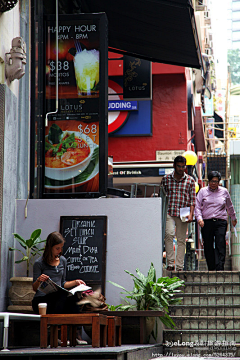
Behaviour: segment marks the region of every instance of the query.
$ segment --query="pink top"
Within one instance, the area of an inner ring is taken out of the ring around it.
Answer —
[[[230,195],[227,189],[221,186],[218,186],[217,190],[213,190],[208,186],[201,189],[198,194],[196,199],[195,214],[197,221],[207,219],[216,218],[224,220],[228,220],[228,214],[232,220],[236,220],[236,214],[231,200]]]

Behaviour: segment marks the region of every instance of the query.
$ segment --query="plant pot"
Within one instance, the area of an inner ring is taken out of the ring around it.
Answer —
[[[33,278],[29,277],[13,277],[9,279],[11,280],[12,286],[9,291],[9,297],[12,304],[8,308],[9,312],[10,311],[32,312],[32,300],[35,293],[32,288]]]
[[[149,341],[150,336],[154,328],[155,323],[156,319],[155,317],[147,317],[146,320],[146,337],[148,340]]]

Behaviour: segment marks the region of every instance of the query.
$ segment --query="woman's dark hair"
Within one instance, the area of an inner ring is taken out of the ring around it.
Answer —
[[[58,232],[56,231],[49,234],[46,240],[46,244],[45,247],[43,254],[43,261],[48,264],[52,261],[52,247],[59,244],[63,244],[65,241],[65,240],[61,234]]]
[[[217,171],[212,171],[208,173],[208,180],[210,181],[215,177],[217,177],[220,182],[221,178],[221,173]]]
[[[174,165],[175,167],[176,163],[184,163],[186,166],[186,158],[180,155],[178,156],[174,159]]]

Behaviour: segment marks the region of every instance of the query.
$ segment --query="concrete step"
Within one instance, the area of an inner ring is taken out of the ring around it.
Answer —
[[[171,273],[171,277],[177,276],[178,277],[186,282],[195,283],[203,282],[204,283],[217,282],[222,283],[229,282],[227,283],[233,282],[240,283],[240,272],[238,271],[173,271],[169,273]]]
[[[213,330],[240,330],[240,316],[200,316],[196,318],[196,316],[171,316],[176,326],[176,329],[181,329],[188,330],[186,329],[195,330],[200,330],[204,329]]]
[[[180,296],[182,299],[182,304],[185,305],[197,305],[201,306],[212,305],[239,305],[240,303],[240,294],[230,292],[228,293],[224,293],[224,297],[222,293],[204,293],[206,294],[200,293],[181,293]]]
[[[183,293],[179,294],[182,299],[182,304],[172,306],[169,313],[176,325],[175,330],[165,329],[163,332],[164,346],[164,356],[181,356],[226,357],[233,357],[240,356],[240,315],[240,271],[234,271],[213,272],[205,271],[185,271],[175,272],[171,272],[172,277],[176,276],[185,281],[185,285],[182,289]]]
[[[226,293],[240,293],[240,283],[238,282],[229,282],[225,281],[224,283],[216,282],[185,282],[185,286],[180,289],[185,293],[222,293],[224,297],[225,292]]]
[[[171,342],[184,342],[215,341],[233,341],[240,344],[240,330],[232,329],[203,329],[199,330],[181,329],[181,332],[178,328],[174,330],[164,330],[163,332],[164,342],[166,345],[166,341]]]
[[[223,305],[208,305],[204,306],[200,305],[191,305],[187,304],[189,305],[177,305],[170,307],[170,313],[169,311],[170,316],[240,316],[240,304],[236,305],[229,304]]]

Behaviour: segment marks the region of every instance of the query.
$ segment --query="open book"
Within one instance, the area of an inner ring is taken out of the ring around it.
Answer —
[[[70,290],[68,290],[58,285],[53,281],[50,278],[44,282],[41,282],[38,288],[38,290],[39,290],[44,293],[47,294],[59,291],[63,291],[69,294],[68,295],[68,296],[72,296],[73,295],[77,292],[80,292],[85,291],[91,289],[91,287],[87,286],[82,284],[77,286]]]

